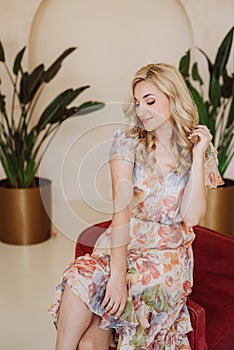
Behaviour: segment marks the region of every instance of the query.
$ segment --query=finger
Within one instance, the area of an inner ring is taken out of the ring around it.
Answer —
[[[201,125],[197,126],[196,125],[192,131],[193,132],[198,130],[202,130],[206,132],[210,132],[210,130],[207,126]]]
[[[204,137],[209,138],[211,141],[212,137],[211,133],[207,130],[202,129],[198,129],[196,130],[191,134],[190,134],[188,138],[190,139],[195,136]]]
[[[101,307],[104,308],[105,308],[105,306],[109,303],[110,297],[111,296],[106,295],[105,296],[101,304]]]
[[[192,135],[192,134],[188,136],[188,139],[193,143],[197,143],[199,141],[199,137],[196,135]]]
[[[115,303],[111,308],[109,312],[108,313],[109,315],[113,315],[116,314],[116,313],[119,308],[119,303]]]
[[[195,131],[191,134],[190,133],[189,138],[197,136],[204,136],[208,134],[206,133],[202,130],[197,130]]]
[[[106,305],[105,310],[106,312],[110,312],[108,311],[111,310],[113,307],[115,303],[115,302],[110,300],[108,304]]]
[[[126,305],[126,301],[121,303],[115,316],[115,319],[119,318],[122,314],[124,310]]]
[[[200,128],[205,130],[209,130],[209,129],[207,125],[198,124],[200,125],[196,125],[193,127],[197,129],[198,128]]]
[[[197,125],[193,128],[195,128],[194,131],[195,132],[198,130],[202,130],[202,131],[210,133],[208,134],[211,135],[212,138],[212,136],[210,130],[207,126],[208,125]]]

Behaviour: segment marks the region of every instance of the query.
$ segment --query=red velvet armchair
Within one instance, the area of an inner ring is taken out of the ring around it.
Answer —
[[[226,236],[203,227],[197,226],[194,229],[196,234],[196,238],[193,244],[194,257],[195,261],[194,276],[194,284],[193,291],[188,299],[187,303],[190,314],[193,330],[188,335],[192,350],[234,350],[234,268],[233,264],[234,254],[234,238]],[[104,230],[110,225],[111,221],[99,223],[87,228],[79,235],[75,252],[76,257],[88,253],[92,253],[93,247],[97,239]]]

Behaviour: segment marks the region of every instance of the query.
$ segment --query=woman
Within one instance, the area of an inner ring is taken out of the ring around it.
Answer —
[[[113,192],[113,213],[111,225],[98,240],[91,256],[79,257],[63,274],[62,282],[57,288],[57,299],[50,309],[51,314],[58,319],[58,329],[56,350],[108,349],[113,328],[118,336],[118,349],[124,350],[139,349],[191,349],[186,335],[192,329],[186,304],[186,297],[191,293],[193,265],[193,260],[191,244],[194,239],[193,226],[197,224],[206,211],[206,186],[214,187],[223,183],[217,169],[216,153],[211,143],[212,136],[206,126],[198,124],[198,114],[185,83],[176,68],[168,64],[150,64],[140,69],[133,78],[130,102],[124,109],[129,122],[125,128],[118,129],[114,137],[110,153],[110,164]]]

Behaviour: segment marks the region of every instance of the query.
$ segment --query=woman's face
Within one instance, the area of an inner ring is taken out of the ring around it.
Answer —
[[[170,110],[170,104],[169,99],[166,94],[160,91],[152,82],[148,81],[141,81],[135,85],[134,92],[134,97],[136,114],[142,122],[146,131],[153,131],[159,129],[163,125],[169,121],[172,121]]]

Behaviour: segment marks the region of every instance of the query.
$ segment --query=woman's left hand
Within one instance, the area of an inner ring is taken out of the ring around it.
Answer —
[[[212,139],[212,135],[211,135],[210,131],[206,125],[197,125],[194,127],[194,131],[188,136],[189,141],[190,139],[193,144],[194,142],[193,151],[192,149],[194,157],[195,155],[203,157]]]

